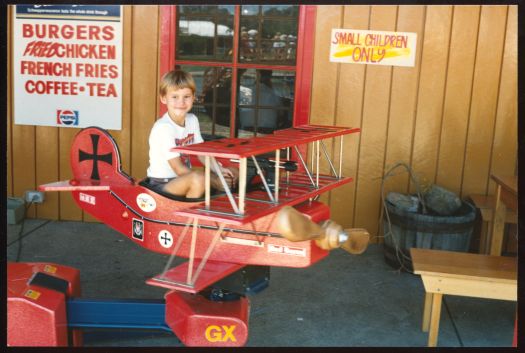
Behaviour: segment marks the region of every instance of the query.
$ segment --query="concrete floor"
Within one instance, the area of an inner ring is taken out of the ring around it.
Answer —
[[[373,243],[363,255],[351,255],[341,250],[334,250],[326,259],[306,269],[272,268],[269,287],[258,294],[250,296],[251,307],[248,346],[305,346],[325,347],[329,346],[424,347],[427,342],[427,334],[421,331],[421,324],[424,290],[419,276],[397,271],[384,263],[382,246]],[[63,222],[29,219],[25,223],[22,235],[20,261],[29,262],[51,262],[75,267],[81,271],[83,298],[163,298],[165,289],[146,285],[144,281],[162,271],[169,256],[151,253],[135,245],[122,235],[102,224],[95,223]],[[516,302],[450,296],[446,296],[441,315],[438,346],[447,347],[509,347],[512,343],[516,310]],[[180,340],[169,333],[114,331],[86,331],[84,342],[86,346],[181,346]],[[7,225],[7,260],[16,260],[19,247],[17,240],[21,225]]]

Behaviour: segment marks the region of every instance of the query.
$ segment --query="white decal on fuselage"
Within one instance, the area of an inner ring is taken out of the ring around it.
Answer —
[[[169,231],[165,230],[161,230],[158,235],[158,240],[161,246],[165,248],[169,248],[172,246],[173,242],[173,237],[171,233]]]
[[[264,247],[264,243],[256,240],[251,240],[247,239],[239,238],[225,236],[221,238],[220,238],[222,243],[223,242],[230,243],[240,245],[252,246],[259,247]]]
[[[151,212],[155,210],[156,208],[156,203],[154,198],[150,195],[146,193],[140,193],[136,198],[137,206],[138,204],[139,208],[145,212]]]
[[[94,205],[96,204],[96,200],[95,196],[94,196],[80,192],[79,195],[79,199],[80,201]]]
[[[268,252],[275,253],[280,253],[285,255],[289,255],[305,257],[306,255],[306,249],[302,248],[293,248],[291,247],[278,245],[268,244]]]

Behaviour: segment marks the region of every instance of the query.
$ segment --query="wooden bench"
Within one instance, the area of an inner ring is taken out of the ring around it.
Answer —
[[[490,231],[492,227],[492,223],[493,219],[495,201],[493,196],[490,196],[475,194],[469,196],[471,199],[475,207],[480,210],[482,221],[481,231],[480,238],[480,244],[479,253],[485,254],[489,252],[490,236],[491,236]],[[517,224],[517,213],[511,210],[507,210],[505,216],[505,223]]]
[[[410,248],[414,272],[421,276],[425,289],[425,297],[422,330],[429,333],[428,340],[428,347],[435,347],[437,343],[442,298],[444,294],[482,298],[517,301],[517,258],[426,249]]]

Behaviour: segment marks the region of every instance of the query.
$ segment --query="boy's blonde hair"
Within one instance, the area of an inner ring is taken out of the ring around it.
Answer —
[[[193,94],[195,94],[196,88],[195,82],[191,74],[187,72],[180,70],[172,70],[164,75],[161,79],[161,82],[159,88],[159,92],[160,96],[164,96],[169,88],[180,89],[187,88],[191,89]]]

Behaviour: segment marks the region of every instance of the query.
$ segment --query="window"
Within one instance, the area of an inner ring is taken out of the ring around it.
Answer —
[[[226,137],[245,137],[269,134],[276,130],[291,127],[295,123],[306,123],[307,103],[309,99],[309,79],[311,75],[311,57],[304,56],[304,52],[311,51],[311,41],[307,41],[308,36],[313,37],[311,25],[314,15],[313,6],[281,5],[180,5],[162,7],[161,59],[161,75],[173,68],[180,68],[193,74],[197,86],[196,99],[192,112],[198,116],[204,139],[212,139]],[[297,102],[306,102],[301,105]]]

